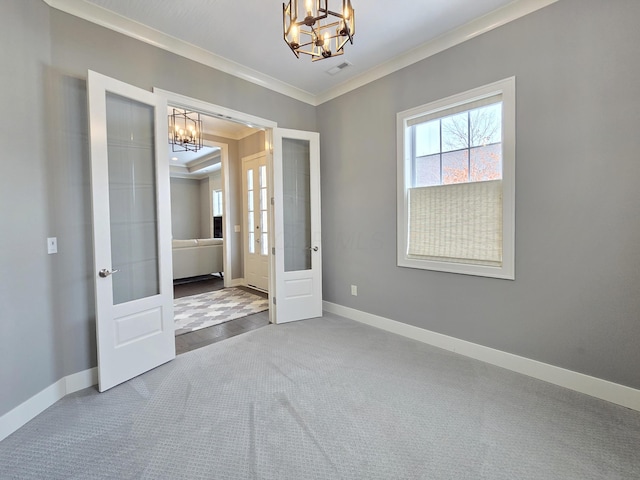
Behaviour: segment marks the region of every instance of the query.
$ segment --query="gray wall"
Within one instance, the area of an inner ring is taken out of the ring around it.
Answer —
[[[214,173],[209,177],[210,186],[211,190],[222,190],[223,187],[221,173],[222,172],[218,171]]]
[[[275,121],[283,127],[316,130],[315,108],[305,104],[47,7],[41,0],[4,0],[0,17],[0,38],[2,42],[1,101],[5,113],[0,120],[0,147],[3,154],[0,181],[0,201],[2,228],[0,241],[0,416],[63,377],[96,366],[88,140],[86,89],[87,70],[91,69],[149,90],[155,86]],[[57,255],[46,255],[47,236],[57,236],[60,248]]]
[[[213,224],[212,215],[213,215],[211,191],[209,177],[200,180],[199,185],[200,192],[199,193],[200,204],[199,219],[199,238],[208,238],[212,237],[212,228]]]
[[[264,131],[259,131],[249,136],[244,138],[239,141],[239,153],[240,159],[245,157],[265,151],[265,140],[266,136]]]
[[[324,293],[325,300],[640,389],[640,178],[640,120],[639,1],[561,0],[555,4],[411,66],[318,107],[318,125],[321,136]],[[509,281],[396,267],[396,116],[397,112],[514,75],[517,79],[516,239],[516,281]],[[350,296],[350,284],[358,284],[358,297]]]
[[[88,173],[82,169],[70,171],[68,177],[62,178],[50,162],[48,143],[57,139],[48,137],[45,125],[53,119],[54,103],[49,103],[49,79],[47,67],[50,63],[49,24],[49,10],[43,2],[14,2],[3,2],[0,18],[0,41],[2,45],[0,77],[3,114],[0,118],[0,140],[2,155],[2,173],[0,177],[0,213],[1,217],[0,256],[0,415],[59,379],[73,360],[58,353],[70,346],[71,339],[57,319],[68,314],[68,304],[77,296],[73,286],[61,282],[83,283],[82,274],[66,263],[72,259],[77,262],[81,271],[87,259],[82,250],[74,256],[72,244],[60,240],[64,231],[73,232],[74,236],[86,238],[87,232],[81,225],[86,218],[82,205],[69,205],[65,187],[80,181],[81,176]],[[47,236],[59,236],[59,255],[46,255],[46,240]],[[70,207],[68,219],[58,210],[57,205]],[[86,312],[87,300],[80,300],[77,310]],[[67,158],[60,158],[60,164],[66,164]],[[67,136],[67,131],[58,131],[59,135]],[[81,118],[86,121],[85,115],[80,111]],[[83,290],[88,298],[92,293]]]
[[[200,238],[201,224],[201,203],[200,180],[180,178],[170,178],[171,198],[171,211],[172,235],[174,239],[185,239]]]

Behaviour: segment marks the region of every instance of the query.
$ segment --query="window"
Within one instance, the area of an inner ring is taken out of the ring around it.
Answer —
[[[223,230],[222,219],[223,213],[222,194],[222,190],[213,190],[212,193],[213,224],[213,238],[223,238]]]
[[[213,190],[212,194],[213,212],[213,216],[216,217],[220,216],[221,217],[223,215],[222,210],[223,212],[222,205],[222,190]]]
[[[498,82],[397,114],[398,142],[398,262],[399,266],[509,279],[514,279],[514,247],[515,119],[515,77]]]

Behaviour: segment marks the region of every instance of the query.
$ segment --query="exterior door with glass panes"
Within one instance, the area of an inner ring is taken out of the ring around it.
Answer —
[[[168,125],[166,102],[156,94],[90,71],[88,75],[88,96],[91,154],[91,173],[98,366],[99,388],[101,392],[126,381],[174,358],[175,354],[175,329],[173,315],[173,291],[171,261],[171,236],[168,162],[166,158]]]
[[[267,172],[267,152],[263,152],[243,158],[244,222],[244,250],[245,280],[247,285],[268,292],[269,284],[269,227],[268,214],[269,210]]]

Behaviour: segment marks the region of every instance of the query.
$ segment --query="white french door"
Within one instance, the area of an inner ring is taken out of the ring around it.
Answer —
[[[244,256],[244,274],[247,285],[266,291],[269,289],[269,214],[267,160],[267,152],[262,152],[242,159],[243,184]]]
[[[94,72],[88,71],[88,94],[90,125],[93,228],[99,391],[104,391],[174,358],[175,349],[170,239],[171,235],[168,161],[160,161],[160,157],[167,149],[167,104],[160,96]]]
[[[275,249],[274,267],[275,271],[275,292],[274,315],[275,323],[282,323],[322,316],[322,267],[321,246],[319,133],[273,128],[273,162]]]

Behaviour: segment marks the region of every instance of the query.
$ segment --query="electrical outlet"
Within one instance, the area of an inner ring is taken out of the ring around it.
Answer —
[[[355,285],[351,285],[351,294],[352,296],[356,296],[358,295],[357,290],[357,286]]]
[[[51,237],[47,238],[47,250],[48,254],[56,254],[57,252],[57,238],[55,237]]]

